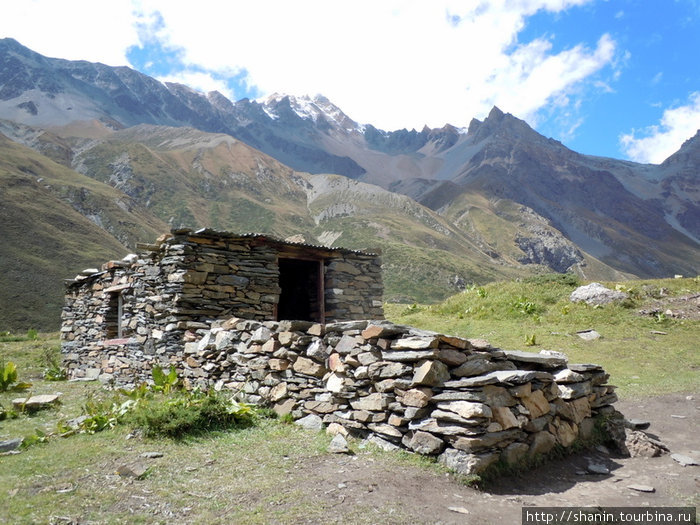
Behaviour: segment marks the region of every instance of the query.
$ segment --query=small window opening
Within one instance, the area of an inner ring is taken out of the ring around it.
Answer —
[[[281,290],[277,311],[277,320],[297,320],[317,322],[324,322],[322,267],[321,261],[279,258],[279,265],[280,276],[279,283]]]
[[[107,311],[105,315],[105,323],[106,339],[113,339],[122,338],[122,327],[121,323],[122,313],[122,297],[120,293],[109,293],[108,298]]]

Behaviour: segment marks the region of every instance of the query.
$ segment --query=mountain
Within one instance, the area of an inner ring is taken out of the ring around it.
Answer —
[[[678,152],[658,166],[579,154],[537,133],[525,122],[495,107],[484,121],[474,120],[466,130],[447,125],[438,129],[384,131],[355,121],[322,95],[298,97],[276,94],[263,101],[230,101],[218,92],[200,93],[180,84],[162,83],[129,68],[43,57],[9,38],[0,40],[0,121],[5,157],[3,177],[8,177],[4,208],[12,251],[3,252],[2,269],[27,267],[27,277],[43,271],[39,260],[60,260],[67,273],[75,273],[65,253],[90,266],[133,249],[135,241],[149,241],[169,226],[207,227],[272,234],[281,237],[300,234],[309,242],[383,250],[388,300],[431,301],[462,289],[467,283],[522,276],[543,271],[573,271],[588,279],[665,276],[679,273],[693,275],[700,273],[698,182],[700,134],[688,140]],[[44,232],[45,249],[19,237],[24,206],[28,217]],[[69,226],[56,233],[57,214],[72,218]],[[83,230],[80,242],[72,233]]]
[[[62,297],[62,280],[87,267],[96,267],[108,259],[121,258],[139,242],[149,242],[171,227],[211,227],[225,230],[267,233],[283,238],[300,234],[307,242],[383,251],[387,300],[432,301],[459,291],[469,283],[524,276],[531,272],[513,261],[500,260],[488,254],[443,218],[408,197],[338,175],[308,174],[295,171],[229,135],[206,133],[192,128],[139,125],[114,131],[94,121],[46,131],[9,121],[0,121],[0,172],[2,196],[0,233],[5,241],[0,269],[0,314],[5,328],[30,327],[56,329]]]

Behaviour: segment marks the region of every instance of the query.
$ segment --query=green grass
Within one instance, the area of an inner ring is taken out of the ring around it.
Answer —
[[[631,299],[623,303],[596,308],[581,303],[573,304],[568,298],[576,283],[568,277],[543,276],[515,282],[490,283],[482,287],[473,287],[437,305],[385,305],[385,316],[395,322],[465,337],[487,339],[492,345],[505,349],[540,351],[546,349],[566,353],[571,362],[593,362],[603,365],[611,375],[611,383],[617,385],[620,396],[629,397],[697,390],[700,361],[697,344],[700,334],[700,321],[647,316],[637,313],[664,288],[671,297],[700,292],[699,279],[675,279],[619,282],[621,288],[631,292]],[[603,337],[594,341],[585,341],[576,336],[577,331],[595,329]],[[527,339],[535,335],[536,346],[526,347]],[[612,289],[617,283],[606,283]]]
[[[118,523],[226,523],[249,524],[318,522],[369,524],[381,519],[388,523],[414,522],[419,509],[397,508],[390,502],[374,509],[357,501],[351,508],[338,508],[333,485],[318,484],[317,477],[325,474],[328,479],[343,479],[325,453],[330,438],[324,434],[314,434],[278,420],[260,419],[254,426],[226,431],[218,431],[178,440],[133,436],[125,425],[91,435],[81,434],[63,438],[54,436],[15,455],[0,457],[0,523],[58,523],[63,518],[81,522]],[[473,338],[485,338],[498,347],[524,350],[526,337],[536,334],[535,352],[545,348],[566,352],[572,362],[596,362],[604,365],[626,398],[670,392],[697,391],[699,360],[697,349],[699,321],[666,319],[641,316],[637,312],[664,287],[671,297],[699,292],[700,282],[690,279],[622,282],[634,294],[628,304],[598,308],[569,304],[568,297],[575,284],[564,277],[543,277],[474,287],[438,305],[386,305],[387,317],[398,322]],[[48,360],[58,352],[57,334],[41,334],[34,340],[0,342],[0,357],[17,365],[20,380],[33,383],[32,394],[61,392],[62,403],[56,408],[0,421],[0,440],[33,434],[37,428],[48,434],[55,430],[57,422],[80,416],[89,399],[105,399],[113,395],[97,383],[46,382],[42,379]],[[384,470],[421,472],[440,477],[446,470],[429,459],[410,454],[382,452],[350,442],[358,460],[379,464]],[[118,476],[117,468],[137,461],[149,466],[143,480]],[[604,337],[590,343],[577,338],[575,331],[594,327]],[[6,408],[19,393],[0,393],[0,403]],[[143,459],[141,453],[159,451],[162,458]],[[668,335],[653,335],[651,331],[663,331]]]
[[[54,523],[66,517],[76,521],[111,524],[132,523],[224,523],[253,524],[317,522],[371,524],[388,509],[358,506],[344,510],[342,516],[332,517],[334,500],[307,487],[315,484],[316,471],[308,465],[323,465],[330,437],[322,433],[315,434],[278,420],[259,418],[254,426],[204,433],[179,439],[134,437],[128,426],[120,426],[93,434],[78,434],[63,438],[53,434],[45,443],[34,444],[19,454],[0,457],[1,523]],[[0,343],[0,356],[17,364],[20,379],[34,383],[31,394],[61,392],[61,404],[57,407],[0,421],[0,440],[31,435],[38,429],[47,434],[55,432],[57,422],[80,416],[91,399],[111,399],[114,393],[106,390],[97,382],[48,382],[43,380],[45,356],[57,350],[56,334],[41,334],[37,340]],[[390,469],[393,465],[420,469],[444,475],[445,470],[429,460],[408,454],[392,454],[369,448],[360,450],[356,441],[350,444],[358,456],[374,458]],[[147,474],[140,480],[118,476],[119,466],[138,462],[148,466]],[[0,403],[8,409],[13,398],[27,394],[0,392]],[[401,523],[412,520],[398,511],[388,523]],[[153,459],[141,458],[141,453],[159,451],[164,457]]]

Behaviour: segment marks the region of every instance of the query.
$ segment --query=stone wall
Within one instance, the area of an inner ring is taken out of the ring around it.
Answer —
[[[606,384],[609,375],[598,365],[569,365],[563,354],[508,351],[493,348],[485,341],[461,339],[380,321],[354,321],[323,324],[296,321],[264,322],[232,318],[205,328],[188,330],[184,346],[175,353],[152,352],[138,344],[108,345],[90,355],[74,353],[65,356],[74,376],[94,374],[118,384],[132,384],[149,380],[152,365],[175,366],[189,386],[203,386],[232,391],[253,402],[267,404],[280,414],[291,414],[293,418],[315,418],[330,426],[332,431],[364,436],[385,448],[402,447],[422,454],[435,455],[448,466],[462,473],[477,473],[499,460],[512,465],[548,452],[558,445],[569,448],[577,439],[591,437],[595,416],[614,412],[615,388]]]

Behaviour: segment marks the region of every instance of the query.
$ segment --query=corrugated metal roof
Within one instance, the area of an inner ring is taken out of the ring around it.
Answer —
[[[331,247],[322,245],[278,239],[268,234],[252,232],[242,233],[236,233],[224,231],[220,231],[207,228],[202,228],[198,230],[184,229],[174,229],[170,231],[174,235],[192,235],[217,238],[230,239],[255,239],[273,244],[284,245],[335,252],[369,256],[377,256],[380,254],[377,253],[340,247]]]

